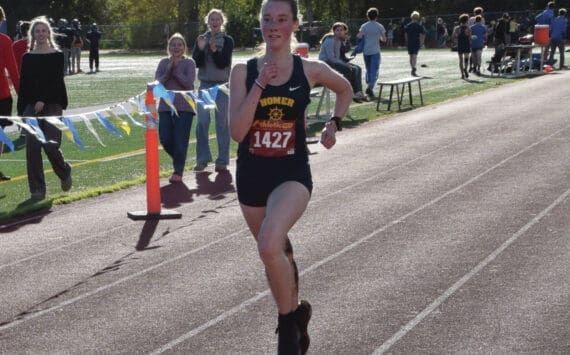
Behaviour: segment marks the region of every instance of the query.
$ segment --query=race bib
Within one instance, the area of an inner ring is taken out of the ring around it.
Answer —
[[[254,120],[250,132],[249,149],[250,153],[257,156],[270,157],[281,157],[295,154],[295,120]]]

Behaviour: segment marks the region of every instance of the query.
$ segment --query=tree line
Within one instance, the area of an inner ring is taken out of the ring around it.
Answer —
[[[192,39],[206,28],[202,20],[210,8],[221,8],[228,17],[227,31],[234,37],[238,46],[250,45],[255,39],[254,28],[259,26],[258,19],[259,11],[262,0],[68,0],[6,0],[1,4],[6,13],[10,34],[14,34],[17,20],[28,20],[39,15],[45,15],[52,18],[56,21],[60,18],[77,19],[84,25],[95,23],[102,25],[120,25],[130,29],[131,47],[144,48],[144,38],[159,38],[164,35],[164,25],[168,24],[168,33],[180,32]],[[373,5],[380,10],[380,18],[393,18],[408,17],[412,11],[417,10],[424,16],[431,16],[439,14],[458,14],[464,12],[470,13],[475,6],[482,6],[487,12],[514,11],[526,11],[538,12],[546,7],[547,0],[481,0],[477,1],[465,0],[366,0],[298,0],[305,27],[309,28],[322,21],[360,19],[365,20],[366,10]],[[557,0],[557,7],[570,7],[570,0]],[[151,40],[147,47],[154,47],[161,41]]]

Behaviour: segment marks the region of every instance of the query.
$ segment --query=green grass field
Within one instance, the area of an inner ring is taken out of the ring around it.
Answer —
[[[12,155],[6,147],[0,163],[0,170],[12,177],[12,181],[0,182],[0,221],[39,210],[47,209],[56,204],[67,203],[143,183],[145,179],[144,129],[131,125],[131,135],[115,136],[96,121],[91,121],[106,146],[100,145],[82,122],[76,122],[76,127],[87,150],[82,150],[64,136],[62,148],[65,156],[73,165],[73,189],[66,193],[60,191],[59,180],[52,172],[50,164],[44,159],[48,189],[46,200],[33,203],[25,203],[29,197],[26,174],[25,147],[14,129],[8,130],[8,134],[16,143],[16,152]],[[143,92],[148,82],[153,80],[156,67],[164,53],[139,55],[106,53],[101,56],[101,72],[94,74],[77,74],[66,77],[70,105],[67,110],[73,115],[79,112],[88,113],[106,108],[127,100]],[[513,81],[509,79],[485,76],[480,77],[472,76],[470,81],[460,80],[457,55],[445,49],[430,49],[420,51],[418,63],[418,74],[429,78],[422,82],[425,106],[488,89]],[[410,76],[407,51],[403,50],[383,50],[380,73],[381,79],[395,79]],[[376,112],[376,102],[352,105],[350,112],[355,121],[346,121],[347,128],[367,121],[386,118],[396,112]],[[172,172],[170,159],[161,149],[160,154],[161,176],[167,176]],[[195,164],[194,132],[192,132],[186,169],[191,169]],[[253,56],[252,52],[235,53],[234,62],[242,61]],[[82,69],[88,73],[87,58],[83,53]],[[314,124],[309,131],[315,134],[320,130],[320,124]],[[212,154],[216,155],[215,139],[211,139]],[[492,55],[490,48],[484,54],[484,60]],[[236,145],[232,142],[231,153],[235,157]],[[354,60],[364,68],[361,56]],[[314,110],[315,103],[311,103],[310,112]],[[143,118],[137,115],[138,122],[143,122]],[[311,53],[311,57],[316,57],[317,53]],[[93,114],[88,114],[88,118],[94,118]],[[211,133],[214,138],[212,123]]]

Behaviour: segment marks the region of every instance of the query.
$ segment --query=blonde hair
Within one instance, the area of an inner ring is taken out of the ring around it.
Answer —
[[[417,11],[413,11],[411,14],[410,18],[415,21],[418,21],[420,18],[420,13]]]
[[[225,16],[221,9],[212,8],[205,17],[204,20],[205,23],[208,27],[209,30],[209,22],[211,15],[216,14],[218,14],[221,18],[222,19],[221,32],[224,32],[225,30],[226,17]]]
[[[182,42],[184,46],[184,54],[183,54],[185,57],[187,50],[187,45],[186,41],[184,37],[181,33],[177,32],[176,32],[169,38],[167,43],[167,47],[166,52],[167,50],[167,55],[170,55],[169,49],[172,42],[177,39],[182,41]]]
[[[32,19],[28,33],[28,42],[30,51],[32,51],[36,44],[36,39],[34,33],[35,29],[37,25],[42,24],[46,26],[49,34],[48,39],[48,43],[51,48],[58,50],[59,48],[54,39],[54,34],[48,20],[45,16],[40,16]]]
[[[5,13],[3,8],[0,5],[0,21],[2,21],[6,19]]]

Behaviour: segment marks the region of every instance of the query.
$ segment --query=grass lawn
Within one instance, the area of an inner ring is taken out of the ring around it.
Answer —
[[[100,145],[82,121],[75,124],[83,143],[87,149],[83,150],[64,137],[62,147],[65,156],[73,166],[73,189],[65,194],[59,187],[59,180],[51,170],[51,166],[43,156],[48,189],[46,200],[33,203],[24,203],[29,197],[26,174],[25,147],[17,132],[10,128],[8,134],[16,144],[16,152],[11,155],[6,147],[0,163],[0,170],[12,177],[12,181],[0,182],[0,221],[39,210],[47,209],[56,204],[66,203],[131,186],[145,182],[144,129],[131,125],[131,134],[117,137],[96,122],[92,123],[105,145]],[[101,56],[101,72],[94,74],[78,74],[66,77],[70,105],[67,112],[73,116],[79,112],[88,113],[88,118],[95,118],[90,113],[127,100],[143,92],[148,82],[153,80],[156,67],[164,53],[139,55],[106,53]],[[444,49],[428,49],[420,51],[418,62],[418,74],[429,78],[422,82],[424,105],[435,104],[449,99],[489,89],[512,81],[512,79],[484,76],[472,76],[470,81],[460,80],[457,54]],[[395,79],[410,76],[407,51],[403,50],[383,50],[380,72],[381,79]],[[352,105],[350,112],[355,121],[346,121],[345,127],[349,127],[372,120],[385,118],[395,113],[398,105],[392,106],[392,112],[376,112],[376,102]],[[168,176],[172,171],[170,158],[160,149],[160,162],[161,176]],[[195,164],[195,148],[194,133],[192,132],[186,169],[191,169]],[[243,53],[237,52],[234,56],[234,62],[243,61],[252,56],[252,52]],[[311,132],[316,134],[322,125],[316,124],[311,126]],[[84,52],[82,70],[89,70]],[[212,154],[216,156],[215,139],[211,139]],[[484,61],[492,55],[490,48],[484,54]],[[364,68],[361,55],[354,60]],[[231,154],[235,156],[236,144],[232,141]],[[143,117],[135,116],[139,122],[143,122]],[[314,101],[309,112],[314,111]],[[212,123],[211,132],[213,138],[214,127]],[[311,53],[311,57],[316,57],[318,53]]]

